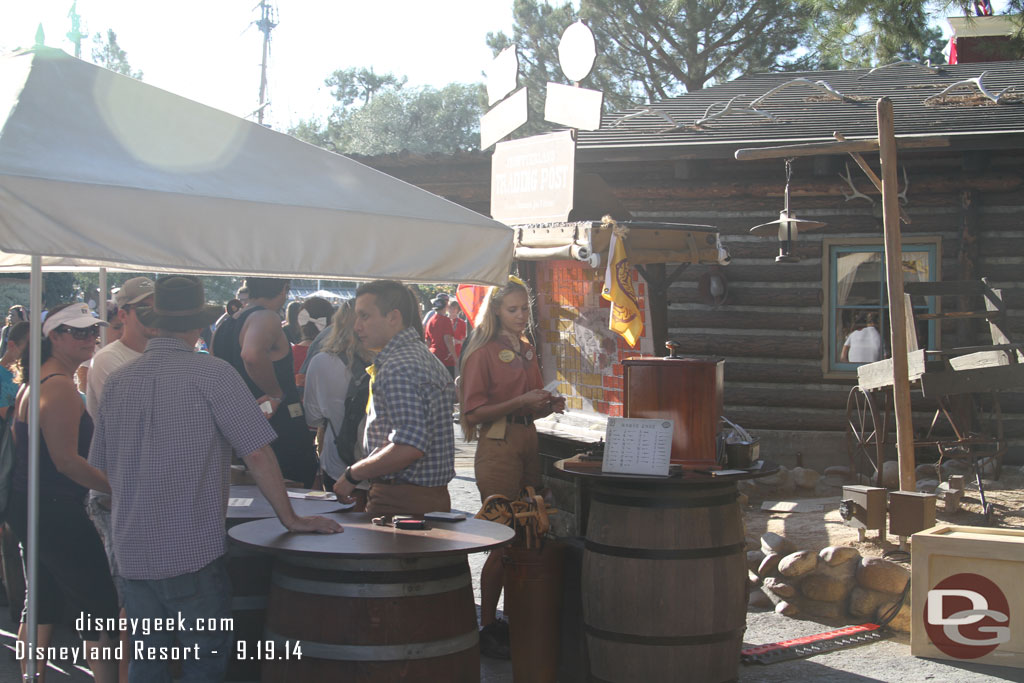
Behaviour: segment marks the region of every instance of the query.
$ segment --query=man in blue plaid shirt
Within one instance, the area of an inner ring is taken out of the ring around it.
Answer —
[[[358,287],[355,301],[355,334],[367,348],[379,350],[373,365],[368,368],[372,378],[364,443],[368,456],[349,467],[333,489],[340,498],[348,497],[361,480],[371,480],[366,511],[377,514],[421,514],[434,511],[451,511],[447,484],[454,476],[454,434],[451,417],[455,394],[451,375],[424,343],[416,295],[399,282],[380,280]]]

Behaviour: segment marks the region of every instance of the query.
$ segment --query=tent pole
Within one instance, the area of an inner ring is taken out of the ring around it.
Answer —
[[[42,308],[41,255],[31,255],[30,299],[30,397],[28,419],[29,450],[28,463],[28,503],[26,588],[26,636],[27,652],[33,652],[38,643],[37,634],[38,626],[36,580],[38,575],[39,503],[39,452],[41,433],[39,429],[39,401],[41,350]],[[37,673],[37,660],[29,655],[26,664],[26,680],[35,680]]]
[[[101,267],[98,272],[98,284],[99,300],[97,303],[98,313],[101,320],[106,321],[108,312],[107,309],[107,268]],[[100,343],[101,347],[106,345],[107,341],[107,326],[100,326]]]

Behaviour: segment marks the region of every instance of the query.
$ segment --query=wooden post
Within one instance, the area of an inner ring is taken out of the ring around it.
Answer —
[[[900,491],[916,491],[915,462],[907,353],[906,316],[903,283],[901,237],[898,196],[897,149],[894,131],[893,102],[888,98],[880,98],[876,106],[882,181],[882,201],[888,301],[890,313],[890,326],[898,458],[900,477]]]

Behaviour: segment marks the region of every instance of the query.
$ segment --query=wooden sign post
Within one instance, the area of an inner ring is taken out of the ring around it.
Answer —
[[[768,159],[825,154],[851,154],[872,180],[876,180],[858,154],[878,150],[882,169],[881,186],[888,300],[890,315],[890,327],[897,441],[900,476],[900,490],[905,491],[916,491],[914,445],[911,418],[910,387],[907,351],[907,308],[904,297],[902,255],[897,169],[897,148],[932,148],[949,146],[948,137],[933,137],[897,141],[894,132],[894,118],[892,100],[883,97],[876,104],[878,139],[847,140],[839,133],[835,134],[836,142],[817,142],[793,145],[737,150],[734,157],[738,160]]]
[[[890,318],[890,331],[893,374],[895,419],[896,419],[900,491],[916,491],[915,463],[907,353],[906,315],[903,279],[901,230],[899,214],[897,155],[892,102],[889,98],[881,98],[876,105],[881,171],[884,241],[886,263],[887,290]]]

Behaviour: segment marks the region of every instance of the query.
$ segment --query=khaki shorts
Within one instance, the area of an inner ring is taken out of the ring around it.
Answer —
[[[372,482],[367,496],[366,511],[375,515],[393,515],[397,514],[420,515],[430,512],[450,512],[451,508],[450,496],[446,486],[428,487],[409,484],[389,484],[381,482]]]
[[[494,439],[480,436],[475,455],[475,475],[482,502],[492,495],[499,494],[514,500],[518,498],[521,490],[527,485],[539,490],[541,486],[541,464],[538,452],[538,438],[534,426],[509,422],[506,426],[504,439]]]

